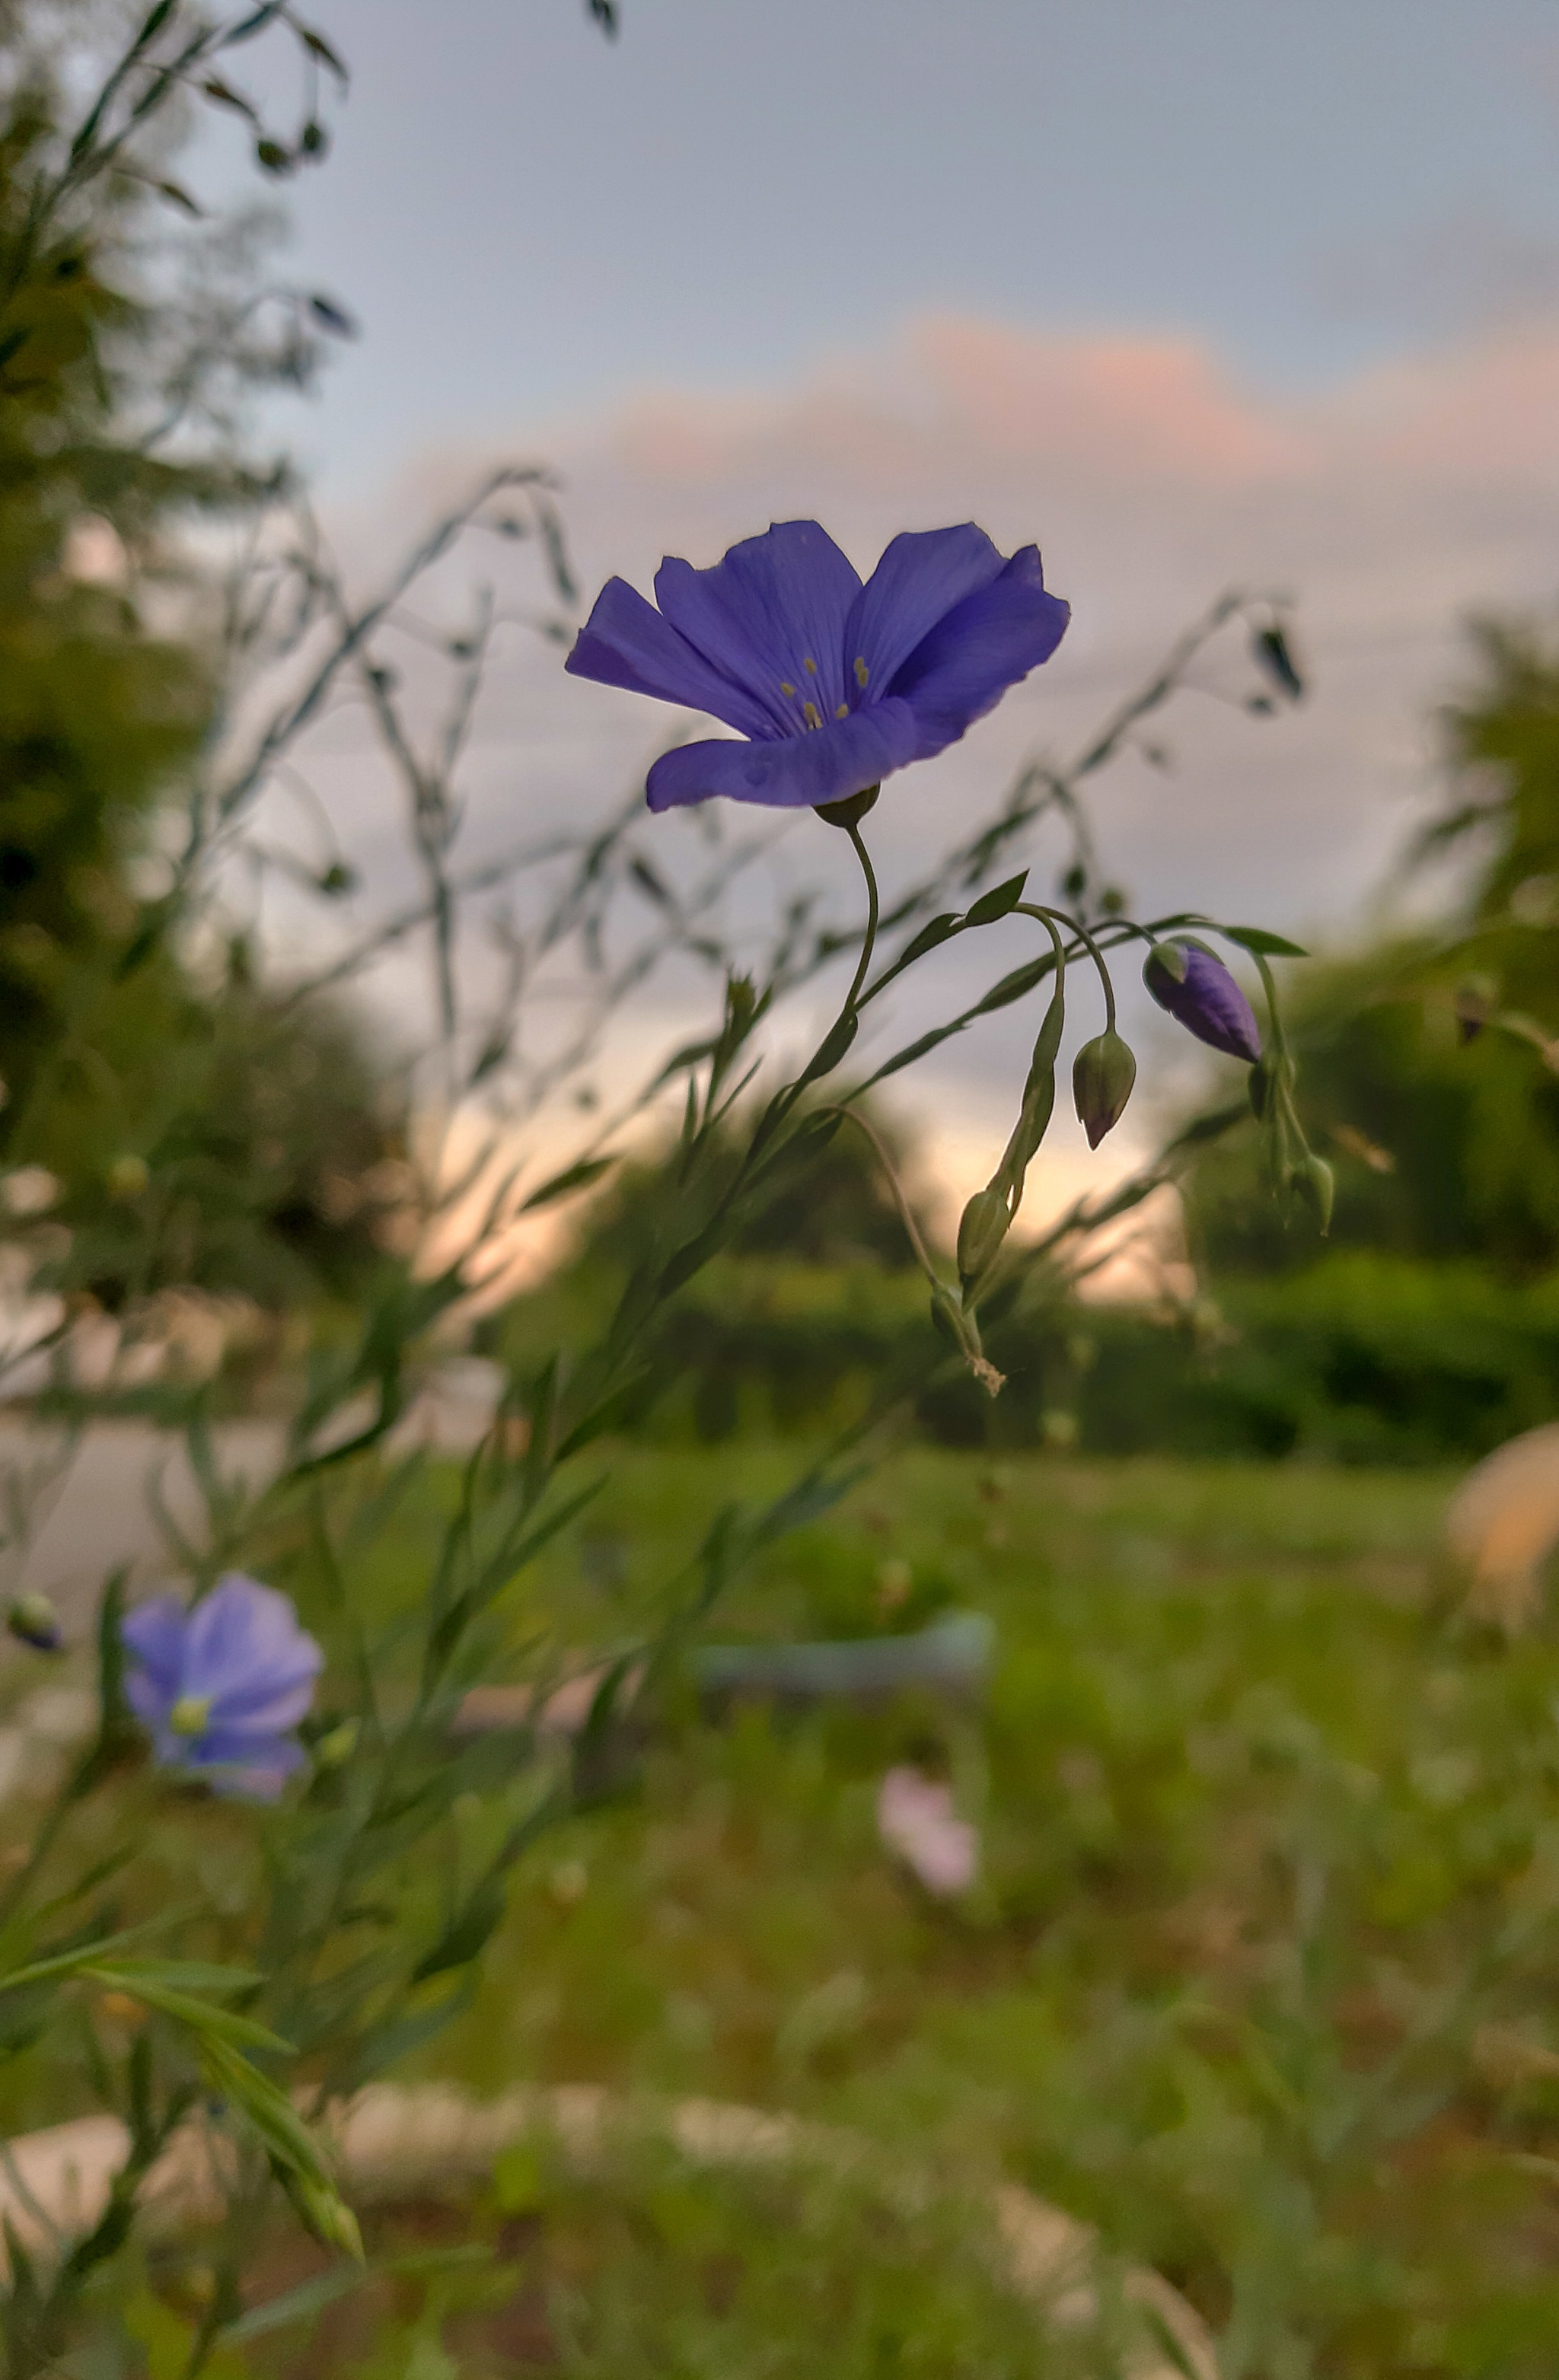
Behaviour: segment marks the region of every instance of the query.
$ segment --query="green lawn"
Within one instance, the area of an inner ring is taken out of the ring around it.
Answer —
[[[688,1708],[648,1748],[639,1792],[549,1839],[526,1872],[476,2006],[437,2060],[482,2090],[521,2074],[726,2095],[843,2120],[973,2173],[999,2168],[1102,2225],[1111,2240],[1160,2265],[1213,2321],[1231,2374],[1546,2374],[1559,2365],[1559,1642],[1545,1629],[1513,1648],[1465,1628],[1436,1565],[1444,1477],[1315,1470],[983,1461],[918,1451],[896,1459],[825,1524],[785,1543],[722,1610],[721,1635],[846,1634],[874,1626],[881,1583],[987,1610],[999,1627],[999,1671],[984,1718],[951,1716],[927,1701],[872,1715],[741,1713],[715,1727]],[[722,1498],[783,1475],[782,1456],[629,1454],[579,1545],[535,1592],[581,1628],[651,1583]],[[934,1904],[883,1854],[873,1801],[883,1769],[906,1756],[949,1771],[987,1846],[981,1884],[961,1905]]]
[[[1111,2245],[1163,2269],[1213,2324],[1229,2380],[1553,2379],[1559,2350],[1559,1623],[1511,1645],[1462,1621],[1436,1548],[1449,1477],[1422,1474],[971,1457],[917,1450],[895,1456],[822,1523],[775,1546],[719,1609],[720,1638],[854,1635],[959,1605],[992,1615],[999,1651],[989,1707],[959,1713],[923,1697],[871,1712],[737,1709],[718,1724],[674,1695],[621,1796],[543,1839],[521,1871],[473,2005],[421,2062],[485,2092],[521,2078],[729,2096],[852,2126],[969,2191],[1004,2173],[1100,2225]],[[770,2216],[688,2202],[681,2182],[649,2191],[632,2221],[549,2198],[537,2217],[565,2272],[601,2282],[567,2370],[627,2374],[624,2325],[660,2291],[664,2374],[1005,2374],[1014,2352],[967,2273],[933,2300],[905,2293],[919,2255],[865,2227],[869,2252],[763,2253]],[[514,1588],[505,1624],[584,1648],[624,1630],[732,1494],[771,1495],[796,1468],[794,1449],[741,1446],[707,1453],[625,1449],[589,1514]],[[873,1809],[883,1771],[906,1758],[947,1774],[985,1841],[981,1880],[962,1901],[934,1902],[882,1851]],[[833,2302],[841,2264],[870,2268],[862,2304],[920,2305],[956,2342],[920,2365],[883,2359],[877,2330],[824,2362],[782,2335],[784,2307]],[[446,2380],[460,2336],[459,2291],[398,2300],[404,2322],[360,2369]],[[191,1862],[217,1863],[242,1900],[239,1816],[189,1809],[160,1837],[168,1896]],[[435,1523],[408,1513],[373,1572],[384,1607],[419,1594]],[[700,2273],[743,2272],[734,2313],[711,2304]]]

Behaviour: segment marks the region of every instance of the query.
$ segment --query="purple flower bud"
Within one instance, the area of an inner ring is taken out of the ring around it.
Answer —
[[[54,1653],[62,1650],[64,1639],[54,1606],[45,1597],[36,1593],[21,1596],[9,1605],[6,1615],[6,1624],[10,1633],[18,1641],[40,1652]]]
[[[1254,1064],[1261,1056],[1260,1034],[1251,1007],[1231,972],[1214,954],[1189,941],[1173,941],[1154,945],[1144,966],[1144,980],[1154,1000],[1200,1040],[1223,1052]]]

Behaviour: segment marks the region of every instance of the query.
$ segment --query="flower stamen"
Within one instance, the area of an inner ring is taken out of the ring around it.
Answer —
[[[787,698],[794,698],[797,691],[796,686],[787,681],[781,681],[781,693]]]
[[[853,663],[855,676],[859,686],[864,690],[867,686],[869,679],[869,670],[864,657],[857,656]]]
[[[822,725],[821,714],[815,703],[809,699],[803,703],[803,715],[809,729],[819,729]]]
[[[834,714],[836,719],[843,720],[849,716],[849,705],[846,702],[842,701],[836,706]]]
[[[810,657],[804,657],[803,662],[804,670],[810,675],[816,676],[818,673],[818,666],[815,661]]]
[[[195,1738],[204,1733],[210,1717],[211,1702],[209,1697],[187,1694],[178,1696],[168,1712],[167,1724],[171,1732],[181,1737]]]

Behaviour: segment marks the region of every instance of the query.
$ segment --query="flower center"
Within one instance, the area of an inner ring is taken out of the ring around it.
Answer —
[[[808,730],[820,730],[824,723],[819,704],[809,695],[801,699],[800,706],[804,726]],[[819,664],[812,656],[803,656],[802,668],[807,676],[817,682],[820,677]],[[789,680],[780,680],[780,692],[788,700],[796,700],[798,695],[798,687]],[[847,701],[840,701],[834,708],[834,718],[843,720],[849,716],[850,707]],[[866,681],[866,664],[859,658],[855,665],[858,683],[864,687]]]
[[[168,1725],[171,1732],[181,1737],[195,1738],[204,1732],[209,1720],[211,1706],[210,1697],[182,1694],[174,1704],[169,1713]]]

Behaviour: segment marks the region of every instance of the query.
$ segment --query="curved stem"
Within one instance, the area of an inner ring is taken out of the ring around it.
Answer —
[[[874,870],[858,823],[852,821],[846,829],[860,864],[866,883],[868,899],[868,917],[859,958],[853,981],[840,1014],[848,1014],[856,1005],[872,957],[880,917],[880,895]]]
[[[1086,947],[1100,977],[1106,1010],[1106,1030],[1113,1032],[1115,1027],[1115,1001],[1112,980],[1101,949],[1090,930],[1066,913],[1041,905],[1018,903],[1017,912],[1043,919],[1058,921]]]
[[[865,1135],[878,1158],[892,1191],[917,1260],[933,1287],[943,1287],[926,1247],[890,1155],[874,1127],[858,1111],[840,1105],[833,1105],[814,1111],[820,1114],[834,1114],[854,1124]]]

